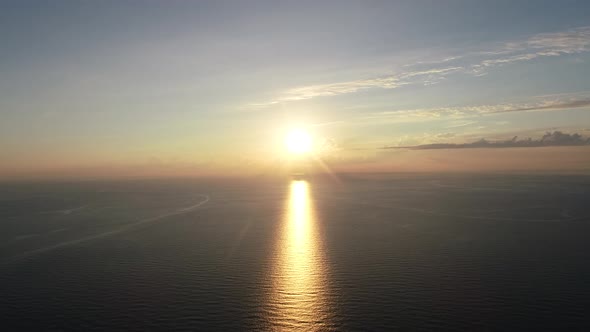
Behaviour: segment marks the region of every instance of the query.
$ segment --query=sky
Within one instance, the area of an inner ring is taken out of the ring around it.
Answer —
[[[590,172],[590,85],[590,2],[586,1],[200,1],[0,1],[0,178],[134,176],[247,175],[271,172],[287,162],[283,138],[291,127],[303,128],[313,135],[314,157],[332,172],[443,171],[557,171]],[[551,144],[499,144],[483,147],[472,142],[539,141],[549,132]],[[445,143],[445,149],[427,147]]]

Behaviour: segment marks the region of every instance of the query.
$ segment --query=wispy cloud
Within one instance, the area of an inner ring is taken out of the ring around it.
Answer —
[[[418,62],[402,66],[405,70],[394,73],[387,73],[379,77],[368,78],[324,84],[316,84],[288,89],[280,93],[273,99],[263,102],[249,105],[250,108],[264,107],[280,103],[353,93],[363,90],[376,88],[385,89],[393,89],[408,85],[429,85],[439,83],[452,74],[460,74],[480,76],[485,75],[492,68],[531,60],[542,57],[554,57],[569,54],[576,54],[590,51],[590,26],[559,32],[538,34],[525,40],[515,41],[493,46],[486,47],[480,50],[445,57],[439,60]]]
[[[329,121],[327,122],[322,122],[310,124],[311,127],[322,127],[335,125],[340,124],[345,122],[343,121]]]
[[[544,110],[557,110],[571,108],[580,108],[590,106],[590,99],[581,99],[583,100],[565,101],[558,101],[546,102],[542,104],[519,108],[506,109],[497,111],[494,113],[517,112],[521,111]]]
[[[590,137],[587,138],[577,133],[570,134],[559,131],[552,132],[548,132],[539,139],[528,138],[519,140],[517,135],[510,140],[496,141],[489,141],[483,138],[475,142],[459,144],[451,143],[439,143],[408,146],[387,146],[382,149],[408,149],[421,150],[444,149],[488,148],[511,148],[561,146],[583,146],[590,145]]]
[[[529,61],[541,57],[553,57],[568,54],[575,54],[590,51],[590,27],[582,27],[566,31],[553,33],[545,33],[536,35],[526,40],[506,43],[495,49],[474,53],[475,59],[479,53],[483,58],[479,62],[471,64],[472,71],[476,74],[482,74],[490,68],[496,66],[501,66],[511,64],[517,62]]]
[[[275,99],[260,103],[250,104],[250,108],[264,107],[280,103],[309,99],[319,97],[332,96],[351,93],[373,88],[390,89],[394,89],[406,85],[420,83],[426,85],[436,84],[442,80],[448,75],[455,72],[464,71],[463,67],[454,66],[443,68],[435,68],[427,70],[413,71],[404,72],[396,75],[391,75],[373,78],[334,83],[313,85],[294,88],[285,91]]]
[[[387,119],[396,122],[419,121],[440,118],[457,118],[457,119],[503,113],[518,112],[559,110],[590,107],[590,91],[585,93],[541,96],[530,101],[518,103],[507,103],[488,105],[479,105],[471,106],[431,108],[398,110],[374,113],[364,117],[365,120],[383,120]],[[473,121],[466,121],[454,125],[448,126],[448,128],[468,125],[474,123]]]
[[[392,76],[385,76],[387,77],[376,78],[329,84],[315,85],[291,89],[285,92],[279,101],[289,101],[307,99],[323,96],[331,96],[341,94],[356,92],[362,89],[377,87],[382,88],[396,88],[407,83],[402,82],[400,77]]]

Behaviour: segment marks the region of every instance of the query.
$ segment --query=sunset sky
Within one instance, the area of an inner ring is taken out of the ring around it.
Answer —
[[[278,167],[289,158],[283,140],[291,128],[302,128],[313,137],[313,155],[334,171],[590,171],[590,97],[590,1],[123,1],[0,1],[0,178],[59,176],[224,175],[258,174]],[[490,142],[527,140],[540,141],[547,132],[561,131],[563,136],[550,136],[552,144],[529,147],[464,145],[484,139]],[[444,149],[426,145],[453,142]]]

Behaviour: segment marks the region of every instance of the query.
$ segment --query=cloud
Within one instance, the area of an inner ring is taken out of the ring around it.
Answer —
[[[336,125],[344,123],[344,121],[329,121],[327,122],[322,122],[310,124],[311,127],[324,127],[329,126]]]
[[[265,107],[281,103],[294,101],[305,100],[318,97],[334,96],[356,92],[373,88],[389,89],[393,89],[412,84],[432,85],[444,80],[447,75],[464,70],[464,67],[455,67],[437,68],[426,70],[404,72],[396,75],[385,75],[381,77],[372,78],[342,82],[326,84],[321,84],[299,87],[286,90],[277,98],[266,102],[250,104],[248,108],[256,108]]]
[[[459,121],[461,122],[454,123],[445,127],[446,128],[456,128],[469,126],[477,123],[477,121]]]
[[[301,100],[324,96],[330,96],[348,93],[356,92],[360,90],[374,87],[387,88],[391,89],[396,88],[407,83],[401,82],[400,77],[392,76],[388,76],[384,77],[337,83],[316,85],[291,89],[286,91],[282,97],[278,101],[280,102]]]
[[[590,92],[582,92],[574,94],[553,95],[534,97],[531,101],[518,103],[510,103],[453,107],[446,107],[415,109],[398,110],[381,112],[374,113],[364,117],[364,119],[373,121],[380,120],[387,120],[398,122],[406,122],[419,121],[442,118],[454,118],[458,119],[479,116],[516,112],[539,111],[549,111],[579,108],[590,107]],[[461,122],[446,127],[449,128],[471,125],[474,121]]]
[[[521,111],[544,110],[557,110],[571,108],[580,108],[590,106],[590,99],[580,99],[582,100],[564,101],[559,101],[547,102],[543,105],[537,105],[535,106],[507,109],[497,111],[494,113],[517,112]]]
[[[487,47],[480,50],[462,54],[448,56],[438,60],[417,62],[401,66],[406,70],[395,73],[386,73],[382,76],[348,81],[323,84],[315,84],[288,89],[279,93],[275,98],[261,103],[250,104],[247,108],[260,108],[280,103],[353,93],[368,89],[394,89],[408,85],[428,85],[440,83],[452,74],[461,74],[479,76],[486,75],[488,71],[495,67],[508,65],[518,62],[524,62],[543,57],[554,57],[569,54],[577,54],[590,51],[590,26],[560,32],[539,34],[521,41],[515,41]],[[407,70],[415,67],[415,70]]]
[[[475,72],[484,70],[490,67],[510,64],[516,62],[527,61],[542,57],[551,57],[569,54],[576,54],[590,51],[590,27],[579,27],[579,28],[553,33],[545,33],[536,35],[524,41],[506,43],[497,49],[480,52],[479,54],[486,56],[490,56],[490,58],[482,60],[477,64],[473,64],[472,68]]]
[[[314,85],[290,89],[284,92],[283,96],[271,103],[310,99],[315,97],[330,96],[356,92],[360,90],[372,88],[394,89],[404,85],[412,84],[412,78],[421,77],[424,84],[442,79],[447,74],[463,69],[460,67],[449,67],[447,68],[441,68],[419,71],[405,72],[401,74],[368,79],[328,84]]]
[[[529,47],[539,49],[555,52],[568,53],[577,53],[587,51],[590,45],[589,38],[590,40],[590,27],[579,27],[581,28],[572,29],[564,32],[554,33],[546,33],[537,35],[529,39],[526,43],[525,47]]]
[[[548,132],[539,139],[535,140],[530,138],[519,140],[517,135],[510,140],[498,141],[489,141],[483,138],[475,142],[459,144],[449,143],[440,143],[409,146],[388,146],[381,149],[402,149],[423,150],[446,149],[486,148],[509,148],[563,146],[586,146],[590,145],[590,137],[586,138],[577,133],[571,134],[564,133],[560,131],[555,131],[551,132]]]
[[[449,133],[441,133],[436,135],[436,138],[450,138],[455,137],[455,133],[447,132]]]

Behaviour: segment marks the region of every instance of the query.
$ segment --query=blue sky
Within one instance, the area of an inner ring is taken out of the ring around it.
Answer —
[[[157,164],[161,167],[200,169],[204,171],[222,166],[226,169],[268,163],[285,128],[295,125],[306,126],[333,164],[372,160],[386,164],[389,157],[378,151],[379,147],[447,142],[459,143],[483,138],[500,139],[515,135],[537,137],[549,129],[590,135],[590,2],[584,1],[131,1],[0,1],[0,154],[4,162],[3,175],[25,168],[32,174],[43,169],[120,167]]]

